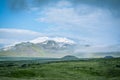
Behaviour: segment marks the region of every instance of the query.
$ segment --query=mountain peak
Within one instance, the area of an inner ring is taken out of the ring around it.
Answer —
[[[48,37],[39,37],[37,38],[30,41],[32,43],[38,44],[36,43],[41,43],[49,39]]]
[[[63,43],[71,44],[75,44],[75,42],[74,41],[64,37],[63,38],[61,37],[52,37],[54,38],[48,37],[41,37],[37,38],[33,40],[29,41],[32,43],[36,43],[35,44],[44,42],[50,40],[52,40],[56,42]]]

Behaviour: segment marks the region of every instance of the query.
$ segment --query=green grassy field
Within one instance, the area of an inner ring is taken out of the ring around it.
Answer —
[[[13,61],[7,62],[9,61],[0,62],[0,80],[120,80],[120,58],[115,58],[111,59],[95,59],[85,60],[67,61],[58,61],[42,63],[38,63],[34,61],[35,62],[30,63],[23,61]]]

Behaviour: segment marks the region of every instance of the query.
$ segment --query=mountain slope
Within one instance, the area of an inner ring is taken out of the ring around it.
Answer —
[[[33,56],[33,58],[36,54],[37,55],[41,56],[37,53],[41,53],[41,54],[45,52],[36,45],[28,42],[27,43],[23,43],[17,44],[16,45],[11,47],[10,49],[6,50],[2,50],[0,53],[1,53],[0,56],[16,56],[20,57],[24,56],[22,57],[27,56],[25,57],[29,56],[27,57],[31,56],[29,57]]]

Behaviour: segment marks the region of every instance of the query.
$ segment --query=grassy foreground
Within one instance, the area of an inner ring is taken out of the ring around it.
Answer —
[[[0,62],[0,80],[120,80],[120,58],[116,58],[112,59],[96,59],[86,60],[68,61],[58,61],[54,62],[40,63],[35,62],[33,63],[26,63],[25,61],[21,62],[22,61],[14,62],[16,61],[6,62]]]

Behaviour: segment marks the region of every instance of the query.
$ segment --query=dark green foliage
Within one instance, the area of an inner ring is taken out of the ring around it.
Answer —
[[[113,56],[106,56],[103,58],[113,58]]]
[[[25,68],[28,67],[28,64],[23,64],[22,63],[21,68]]]
[[[25,77],[35,77],[36,75],[37,74],[33,71],[29,70],[16,70],[18,71],[13,71],[6,76],[10,77],[14,77],[18,78]]]
[[[116,67],[120,68],[120,64],[117,64]]]
[[[15,66],[15,64],[14,63],[10,63],[6,66],[9,67]]]

